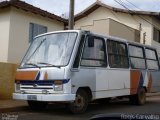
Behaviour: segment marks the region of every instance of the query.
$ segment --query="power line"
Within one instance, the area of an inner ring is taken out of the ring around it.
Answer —
[[[140,17],[142,19],[155,27],[155,25],[146,19],[141,16],[137,16]],[[141,9],[131,2],[127,0],[126,1],[138,9],[142,11],[145,11]],[[123,5],[123,2],[122,3]],[[136,13],[136,12],[135,11],[135,13]]]
[[[127,0],[126,1],[136,8],[142,11],[144,10],[141,9],[131,2]]]
[[[124,5],[123,5],[122,1],[114,0],[114,1],[126,9],[130,11],[129,12],[131,11]]]
[[[120,1],[115,0],[114,1],[123,7],[127,10],[128,10],[128,11],[132,16],[133,12],[135,14],[137,13],[133,10],[130,10],[129,8],[125,6],[123,1],[119,0]],[[145,21],[155,27],[157,26],[155,25],[146,19],[138,15],[137,16]]]
[[[131,10],[127,7],[125,5],[123,1],[119,0],[120,1],[114,0],[115,2],[122,6],[127,10],[128,10],[128,12],[132,15],[134,12],[136,15],[136,11],[132,10]],[[155,25],[146,19],[139,15],[137,15],[138,17],[150,24],[155,27],[157,26]],[[143,37],[143,42],[145,45],[146,39],[145,41],[146,36],[146,32],[144,32],[143,35],[144,39]],[[132,3],[131,2],[129,3],[135,6],[135,7],[139,9],[139,8]],[[126,0],[126,1],[127,1],[128,0]],[[143,11],[143,10],[142,9],[142,11]]]
[[[119,1],[120,3],[125,5],[129,7],[130,6],[126,4],[120,0]]]
[[[129,27],[125,25],[125,26],[129,31],[134,32],[133,29],[134,28]],[[120,21],[122,21],[118,18],[120,17],[116,17],[118,16],[113,12],[111,11],[114,16]],[[135,34],[139,39],[140,35],[136,34]],[[139,21],[136,20],[138,24]],[[140,28],[139,30],[141,31]],[[142,31],[143,31],[143,30],[142,29]]]

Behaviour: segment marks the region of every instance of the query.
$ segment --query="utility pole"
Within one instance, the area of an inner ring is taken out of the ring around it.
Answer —
[[[74,0],[70,0],[70,5],[69,10],[70,8],[69,13],[69,28],[70,30],[74,29]]]

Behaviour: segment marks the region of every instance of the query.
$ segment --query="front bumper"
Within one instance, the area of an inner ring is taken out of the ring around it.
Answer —
[[[34,98],[33,100],[39,101],[43,101],[58,102],[67,102],[74,101],[75,100],[75,96],[77,95],[73,94],[27,94],[17,93],[13,93],[13,99],[22,100],[32,100],[27,96],[35,96],[36,98],[37,99]]]

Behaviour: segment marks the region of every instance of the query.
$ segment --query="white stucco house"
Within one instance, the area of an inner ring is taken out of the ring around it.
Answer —
[[[66,20],[60,17],[48,12],[41,9],[33,6],[25,2],[17,0],[12,0],[8,1],[4,1],[0,3],[0,62],[18,63],[19,64],[26,51],[33,39],[33,37],[39,34],[51,31],[59,30],[63,30],[65,25],[67,22]]]

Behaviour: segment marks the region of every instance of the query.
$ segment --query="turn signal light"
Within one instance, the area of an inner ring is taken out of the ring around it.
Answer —
[[[55,80],[54,83],[55,85],[59,85],[63,84],[62,80]]]

